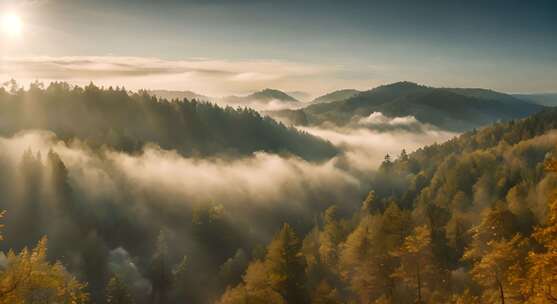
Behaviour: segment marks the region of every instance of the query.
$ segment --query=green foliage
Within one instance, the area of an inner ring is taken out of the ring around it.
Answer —
[[[508,120],[524,117],[542,110],[543,106],[530,103],[506,94],[486,90],[470,89],[452,89],[427,87],[408,82],[399,82],[386,85],[345,98],[333,100],[327,103],[318,103],[296,111],[282,111],[277,113],[279,117],[288,119],[297,123],[305,122],[295,118],[304,117],[307,124],[316,125],[327,123],[332,123],[342,126],[348,125],[354,122],[354,117],[365,117],[374,112],[379,112],[389,117],[400,117],[412,115],[421,122],[430,124],[448,130],[461,131],[489,124],[499,120]]]
[[[129,291],[125,285],[117,276],[113,276],[109,281],[106,290],[106,304],[133,304],[134,302],[133,298]]]
[[[286,223],[275,237],[268,247],[266,256],[264,261],[255,261],[249,265],[247,270],[243,278],[244,282],[233,288],[227,290],[218,303],[243,303],[247,302],[252,303],[307,303],[308,299],[305,288],[305,260],[302,255],[301,248],[302,244],[291,227]]]
[[[91,84],[85,87],[73,87],[65,83],[51,83],[47,88],[33,87],[27,91],[21,90],[12,93],[0,92],[0,119],[2,123],[1,135],[12,135],[22,130],[31,129],[51,130],[64,140],[80,139],[95,147],[107,146],[117,150],[132,152],[139,151],[146,143],[154,143],[165,149],[175,150],[187,156],[224,154],[244,155],[259,151],[279,153],[289,153],[311,160],[327,159],[338,153],[331,144],[310,135],[285,126],[248,108],[221,108],[214,104],[199,101],[158,99],[149,95],[145,92],[129,93],[123,88],[100,88]]]

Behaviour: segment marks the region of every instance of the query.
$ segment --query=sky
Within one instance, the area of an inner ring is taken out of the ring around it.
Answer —
[[[342,1],[200,0],[118,1],[98,0],[0,0],[0,17],[17,16],[22,26],[18,34],[4,21],[0,33],[0,82],[13,78],[23,83],[35,80],[47,81],[61,80],[82,85],[91,81],[103,85],[122,85],[129,89],[157,89],[192,90],[198,93],[215,96],[241,94],[268,87],[291,91],[305,91],[315,96],[340,88],[370,89],[378,85],[404,80],[435,86],[452,87],[484,87],[506,92],[557,92],[557,0],[490,0],[478,1],[440,0]]]

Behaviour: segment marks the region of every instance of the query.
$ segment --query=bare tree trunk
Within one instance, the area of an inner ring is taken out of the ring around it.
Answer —
[[[501,304],[505,304],[505,299],[504,292],[502,284],[499,279],[500,278],[496,277],[497,284],[499,289]]]
[[[421,279],[420,266],[418,262],[417,264],[417,289],[418,303],[422,303],[421,285]]]

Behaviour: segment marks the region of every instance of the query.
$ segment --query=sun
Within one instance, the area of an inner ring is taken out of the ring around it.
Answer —
[[[2,17],[1,24],[2,28],[2,32],[9,36],[13,37],[17,37],[21,36],[23,28],[23,24],[21,19],[18,15],[14,14],[7,14]]]

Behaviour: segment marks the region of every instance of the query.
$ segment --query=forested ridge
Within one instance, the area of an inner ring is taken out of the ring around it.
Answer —
[[[248,118],[265,125],[267,120],[250,110],[221,109],[213,105],[191,101],[164,101],[141,94],[130,94],[121,89],[71,88],[64,84],[54,84],[45,89],[36,86],[27,91],[0,91],[1,123],[5,137],[0,137],[0,210],[6,210],[1,219],[3,239],[0,243],[0,303],[136,303],[140,304],[189,303],[555,303],[557,276],[557,160],[557,109],[548,109],[524,119],[511,121],[468,132],[452,140],[395,156],[387,155],[378,172],[369,172],[371,184],[357,182],[329,162],[323,164],[258,152],[253,156],[207,160],[193,156],[191,151],[178,145],[167,146],[160,133],[140,135],[156,125],[147,120],[185,115],[191,112],[173,109],[183,107],[214,113],[192,115],[207,124],[217,123],[207,117],[240,117],[216,129],[213,139],[223,135],[225,129]],[[295,138],[308,138],[320,147],[327,142],[288,129],[272,121],[268,124]],[[131,145],[122,134],[132,132],[147,142],[152,140],[162,148]],[[127,130],[127,121],[120,122],[132,109],[147,121],[131,121],[132,131]],[[104,132],[114,128],[117,140],[111,143]],[[13,134],[32,127],[46,131]],[[366,185],[365,194],[359,192],[359,185]],[[206,150],[209,156],[221,150]],[[344,177],[346,185],[338,186]]]
[[[394,161],[387,155],[376,179],[374,188],[363,201],[360,209],[351,215],[339,214],[337,206],[332,206],[324,212],[308,235],[298,235],[287,223],[268,246],[266,256],[252,261],[245,272],[242,283],[226,290],[219,303],[497,303],[556,303],[557,295],[554,287],[557,282],[557,199],[557,162],[551,157],[557,146],[557,110],[551,109],[522,120],[499,124],[480,130],[467,133],[444,144],[429,146],[409,155],[404,152]]]
[[[128,152],[136,152],[148,143],[154,143],[165,149],[174,149],[184,155],[206,156],[224,154],[235,155],[244,155],[259,151],[293,154],[310,160],[322,160],[334,156],[337,152],[333,146],[322,140],[291,128],[286,127],[248,108],[222,108],[212,103],[186,99],[169,101],[151,96],[145,91],[130,94],[123,88],[99,88],[92,84],[85,87],[71,86],[66,83],[52,83],[45,88],[39,83],[32,84],[29,90],[19,89],[16,83],[12,83],[11,93],[0,87],[0,131],[2,135],[12,135],[22,130],[31,129],[51,130],[64,140],[79,139],[92,146],[105,146]]]
[[[397,117],[412,116],[421,122],[435,126],[441,129],[462,132],[473,128],[482,127],[498,121],[507,121],[524,117],[535,113],[543,109],[543,106],[525,101],[504,93],[483,89],[438,88],[425,86],[410,82],[397,82],[358,93],[345,99],[330,102],[313,104],[298,110],[286,110],[274,112],[270,114],[284,120],[288,120],[297,125],[323,125],[332,124],[338,126],[345,126],[356,123],[358,119],[364,118],[378,111],[387,117]]]

